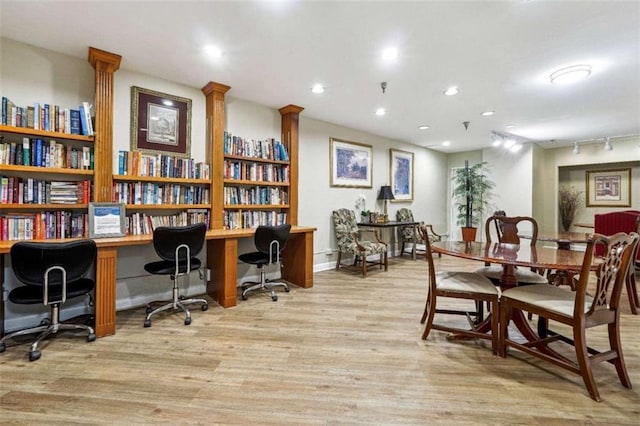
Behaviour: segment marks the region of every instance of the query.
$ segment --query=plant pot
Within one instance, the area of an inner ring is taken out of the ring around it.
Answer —
[[[470,242],[475,241],[476,237],[477,228],[473,227],[462,227],[462,238],[464,242]]]

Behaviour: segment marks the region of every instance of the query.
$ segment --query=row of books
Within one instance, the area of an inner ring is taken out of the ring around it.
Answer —
[[[38,180],[31,178],[24,178],[13,176],[0,176],[0,203],[5,204],[81,204],[90,202],[92,194],[92,184],[90,180],[68,182],[66,181],[50,181]]]
[[[93,170],[94,162],[94,152],[92,147],[84,147],[78,148],[59,143],[52,139],[47,141],[41,138],[28,138],[24,137],[22,142],[0,142],[0,164],[15,165],[22,165],[39,167],[62,168],[80,169]]]
[[[155,155],[148,154],[144,154],[138,151],[119,151],[118,156],[118,175],[182,178],[210,179],[210,165],[202,162],[197,163],[192,159],[182,158],[175,156],[159,154]]]
[[[238,136],[234,136],[225,130],[224,135],[224,155],[235,155],[272,160],[289,161],[289,158],[286,146],[273,138],[269,138],[265,140],[244,139]]]
[[[224,160],[223,178],[228,179],[234,179],[256,181],[279,182],[288,183],[290,170],[288,165],[283,165],[264,163],[251,163],[242,161]]]
[[[288,204],[288,192],[276,187],[263,187],[257,186],[255,187],[224,187],[224,205],[231,205],[243,204],[247,205],[275,205]]]
[[[8,97],[2,96],[2,108],[1,125],[72,134],[85,135],[90,136],[94,134],[93,125],[91,118],[90,105],[88,102],[84,102],[76,109],[64,109],[57,105],[44,104],[36,103],[32,106],[23,107],[15,105]]]
[[[155,228],[163,226],[185,226],[200,223],[205,223],[209,228],[209,211],[206,209],[191,209],[172,215],[150,215],[143,213],[135,213],[126,216],[125,222],[127,235],[137,235],[152,234]]]
[[[278,226],[286,223],[287,218],[287,214],[285,213],[273,211],[247,211],[241,212],[225,211],[223,215],[223,223],[224,229],[243,229],[256,228],[261,225],[268,226]]]
[[[150,205],[171,204],[210,204],[210,191],[208,187],[189,185],[165,184],[142,182],[113,182],[112,202],[141,205],[146,204]]]
[[[0,239],[4,241],[9,240],[55,239],[74,238],[86,237],[88,228],[88,215],[85,213],[66,211],[46,211],[35,213],[7,214],[0,216]]]

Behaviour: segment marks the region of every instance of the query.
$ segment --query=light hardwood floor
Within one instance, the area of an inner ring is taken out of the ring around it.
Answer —
[[[213,304],[207,312],[193,310],[193,324],[184,327],[182,315],[159,316],[148,330],[143,328],[144,308],[117,313],[117,335],[89,343],[62,335],[44,345],[41,360],[31,363],[27,359],[28,345],[13,346],[0,356],[0,424],[15,424],[400,424],[640,424],[640,316],[630,316],[625,293],[623,303],[622,334],[625,359],[635,389],[622,388],[612,365],[596,366],[596,377],[603,403],[591,401],[580,377],[512,350],[507,360],[492,355],[487,341],[449,341],[444,333],[434,331],[427,341],[421,341],[422,327],[419,322],[426,297],[426,262],[393,258],[388,272],[372,271],[366,280],[344,270],[316,273],[312,289],[293,288],[273,303],[267,295],[251,297],[234,308],[225,310]],[[478,264],[445,257],[436,261],[437,268],[475,268]],[[604,342],[603,332],[591,333],[592,341]],[[457,317],[447,321],[465,321]]]

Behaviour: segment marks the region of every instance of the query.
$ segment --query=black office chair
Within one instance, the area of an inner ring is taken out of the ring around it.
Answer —
[[[156,308],[151,307],[158,302],[150,302],[146,309],[146,316],[144,327],[151,327],[151,317],[157,313],[171,309],[183,311],[186,316],[183,324],[187,325],[191,324],[191,315],[186,305],[200,302],[202,311],[207,311],[208,303],[205,299],[197,298],[186,299],[179,294],[178,277],[188,275],[191,271],[198,270],[200,278],[204,280],[204,274],[202,270],[202,263],[196,256],[202,250],[205,240],[206,226],[203,222],[198,224],[181,227],[157,227],[153,233],[153,242],[156,253],[163,260],[148,263],[143,267],[148,273],[159,275],[169,275],[173,281],[173,295],[172,300]]]
[[[289,292],[290,288],[285,282],[279,281],[271,281],[267,279],[264,266],[274,264],[280,263],[281,254],[285,247],[290,233],[291,227],[290,223],[278,226],[259,226],[256,230],[254,239],[255,245],[258,251],[240,255],[239,260],[246,263],[256,265],[260,272],[260,282],[246,282],[242,284],[242,299],[247,300],[249,293],[255,291],[270,291],[272,300],[277,302],[278,298],[275,292],[275,287],[283,287],[285,292]]]
[[[82,330],[87,332],[87,342],[96,340],[94,329],[85,324],[60,323],[60,307],[66,300],[89,294],[96,287],[93,279],[85,277],[95,260],[97,251],[95,243],[91,240],[77,240],[68,242],[40,242],[24,241],[15,243],[10,250],[12,267],[15,276],[23,285],[15,288],[9,294],[9,300],[14,303],[28,305],[41,303],[50,307],[50,317],[42,321],[39,326],[18,331],[7,335],[0,340],[0,353],[6,350],[5,340],[24,335],[39,333],[36,339],[31,345],[29,356],[30,361],[38,360],[41,355],[38,345],[43,339],[64,330]]]

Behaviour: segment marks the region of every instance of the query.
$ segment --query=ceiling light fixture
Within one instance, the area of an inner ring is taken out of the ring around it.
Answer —
[[[604,150],[607,151],[612,151],[613,149],[609,136],[605,138],[605,143]]]
[[[458,88],[457,86],[453,86],[448,88],[442,93],[447,96],[452,96],[458,94]]]
[[[495,139],[492,144],[495,147],[497,147],[501,145],[502,143],[503,142],[499,139]]]
[[[574,142],[574,147],[572,151],[572,152],[574,155],[578,155],[580,154],[580,150],[579,146],[577,142]]]
[[[325,90],[324,86],[323,86],[320,84],[316,84],[312,87],[311,91],[316,94],[320,94],[324,92]]]
[[[581,64],[583,65],[575,65],[563,68],[558,70],[554,72],[550,75],[550,80],[552,84],[556,84],[561,85],[574,83],[587,77],[591,74],[591,65]]]
[[[495,114],[495,111],[486,111],[481,113],[482,116],[490,116]]]
[[[443,144],[441,145],[446,147],[451,145],[451,142],[449,141],[444,141],[441,143]]]
[[[515,145],[516,142],[512,139],[507,139],[504,141],[504,145],[506,149],[510,148]]]
[[[386,114],[386,110],[383,108],[378,108],[375,112],[376,115],[381,116],[385,115]]]
[[[211,45],[209,45],[205,47],[205,52],[210,56],[215,58],[219,58],[222,56],[222,52],[218,47]]]
[[[382,54],[382,58],[386,61],[392,61],[396,59],[398,55],[398,51],[396,47],[391,47],[383,50]]]
[[[510,151],[516,153],[514,152],[518,152],[522,147],[522,145],[517,143],[512,146],[511,145]]]
[[[428,125],[422,125],[418,126],[418,129],[421,130],[426,130],[430,128],[430,126]]]

